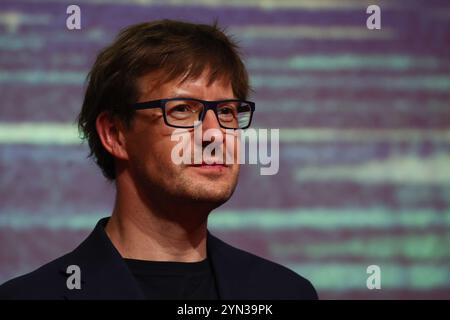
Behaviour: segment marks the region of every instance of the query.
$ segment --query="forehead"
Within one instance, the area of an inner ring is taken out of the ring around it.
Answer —
[[[210,83],[210,79],[209,74],[205,71],[197,78],[188,78],[184,79],[181,77],[162,84],[158,84],[157,76],[150,74],[140,78],[138,81],[139,88],[140,90],[141,100],[149,100],[182,96],[186,96],[208,100],[214,100],[234,98],[234,96],[230,80],[224,77],[216,79]]]

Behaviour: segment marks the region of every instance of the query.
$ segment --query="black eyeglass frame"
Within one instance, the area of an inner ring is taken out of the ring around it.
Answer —
[[[165,124],[171,127],[180,128],[194,128],[194,125],[190,126],[180,126],[174,125],[169,123],[167,119],[165,110],[166,102],[179,100],[181,101],[186,100],[190,100],[199,102],[203,104],[204,108],[203,112],[199,116],[199,121],[203,122],[204,119],[208,110],[212,110],[216,116],[216,118],[221,128],[237,130],[238,129],[247,129],[251,124],[253,116],[255,109],[255,103],[251,101],[242,100],[238,99],[231,99],[212,101],[201,100],[201,99],[177,97],[178,98],[171,98],[155,100],[143,102],[135,103],[130,106],[136,110],[151,109],[156,108],[160,108],[162,111]],[[249,120],[248,125],[242,128],[233,128],[224,126],[219,119],[217,112],[217,106],[220,104],[227,102],[238,102],[245,103],[249,105],[251,109],[250,119]]]

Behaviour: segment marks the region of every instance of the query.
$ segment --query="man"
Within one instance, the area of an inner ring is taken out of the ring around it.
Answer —
[[[121,32],[115,42],[100,53],[91,71],[83,105],[79,118],[79,128],[88,142],[93,156],[106,177],[116,184],[116,199],[111,217],[100,220],[91,235],[75,250],[27,275],[11,280],[0,287],[0,297],[14,299],[278,299],[317,299],[317,295],[311,283],[287,268],[230,246],[209,233],[206,220],[210,212],[228,200],[236,187],[239,170],[239,161],[221,164],[219,159],[223,154],[215,153],[200,162],[175,164],[173,150],[177,143],[175,130],[179,130],[196,144],[193,131],[200,123],[203,130],[214,129],[238,139],[237,131],[250,125],[255,104],[246,100],[249,92],[248,75],[238,53],[238,47],[218,27],[167,20],[133,25]],[[237,145],[224,141],[223,153],[236,151]],[[206,148],[214,139],[201,139],[199,148]]]

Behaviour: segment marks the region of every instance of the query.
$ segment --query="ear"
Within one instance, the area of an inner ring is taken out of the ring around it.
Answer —
[[[110,153],[115,157],[124,160],[128,160],[128,154],[126,148],[126,140],[124,134],[124,127],[121,121],[113,116],[108,112],[104,111],[97,116],[96,123],[96,129],[103,146]]]

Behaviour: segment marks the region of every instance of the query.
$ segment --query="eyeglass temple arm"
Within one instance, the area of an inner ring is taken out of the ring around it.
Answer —
[[[151,101],[141,102],[131,104],[131,107],[137,110],[144,109],[160,108],[163,104],[162,105],[163,100],[155,100]]]

